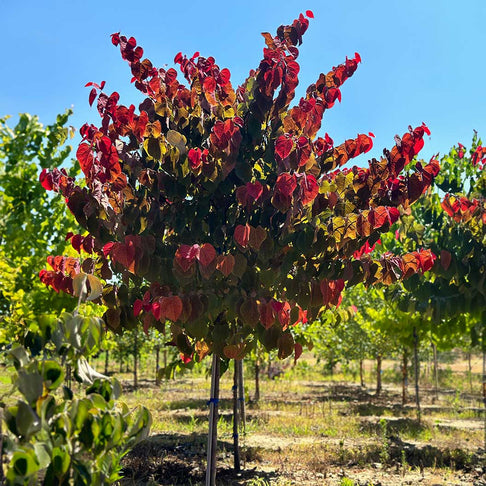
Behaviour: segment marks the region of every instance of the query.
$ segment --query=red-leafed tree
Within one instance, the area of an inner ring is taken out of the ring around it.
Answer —
[[[280,358],[302,351],[292,336],[292,324],[316,318],[321,310],[339,304],[342,287],[363,281],[370,284],[410,275],[418,266],[416,254],[354,260],[351,255],[367,243],[371,245],[430,185],[439,168],[436,160],[417,168],[410,174],[402,175],[402,170],[422,148],[426,125],[411,129],[380,160],[372,159],[367,168],[340,169],[350,160],[372,149],[372,135],[361,134],[336,146],[328,134],[318,136],[323,116],[341,97],[341,85],[356,71],[360,58],[358,54],[318,78],[294,106],[290,107],[299,78],[298,49],[310,21],[302,15],[290,25],[279,27],[276,37],[266,33],[263,60],[240,86],[234,90],[228,69],[221,69],[212,57],[176,55],[175,60],[188,84],[180,83],[175,69],[155,68],[134,40],[114,33],[112,40],[130,66],[134,86],[147,97],[138,107],[120,105],[118,93],[106,94],[102,85],[91,83],[90,104],[96,101],[101,125],[83,125],[77,157],[86,180],[82,187],[61,171],[42,171],[42,186],[62,193],[85,234],[70,236],[72,244],[81,252],[79,264],[61,258],[49,260],[52,268],[41,273],[42,280],[58,289],[72,291],[70,281],[74,272],[96,273],[105,282],[102,300],[107,307],[105,323],[116,331],[143,323],[144,330],[170,320],[171,339],[185,357],[213,354],[214,369],[222,358],[242,359],[258,339],[269,349],[277,348]],[[211,408],[217,411],[217,396],[212,396]]]

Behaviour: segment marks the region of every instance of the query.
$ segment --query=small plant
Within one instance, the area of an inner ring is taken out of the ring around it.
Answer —
[[[388,463],[390,456],[389,447],[389,443],[387,435],[387,420],[383,418],[379,422],[380,424],[382,440],[382,445],[380,453],[380,459],[383,464],[384,464]]]
[[[121,460],[132,446],[147,435],[151,424],[150,412],[141,406],[135,414],[124,404],[117,401],[122,388],[117,381],[108,379],[91,368],[86,359],[81,357],[81,351],[87,356],[98,347],[102,332],[102,321],[98,318],[66,313],[59,319],[43,323],[44,332],[32,347],[14,346],[7,355],[14,367],[11,395],[20,396],[15,405],[0,404],[6,426],[6,437],[4,441],[4,451],[9,461],[7,468],[6,485],[13,486],[31,484],[54,485],[110,485],[121,477]],[[76,396],[71,386],[71,369],[77,382],[85,385],[84,396]]]
[[[355,486],[355,481],[347,477],[343,477],[340,482],[340,486]]]

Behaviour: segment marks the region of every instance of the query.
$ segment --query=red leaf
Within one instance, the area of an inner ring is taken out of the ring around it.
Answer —
[[[260,316],[257,304],[254,299],[248,298],[241,305],[239,309],[239,316],[244,325],[247,325],[253,328],[255,328],[260,319]]]
[[[310,10],[306,10],[306,16],[309,18],[314,18],[314,15],[312,11]]]
[[[133,313],[136,318],[140,313],[143,307],[143,303],[142,300],[138,299],[134,302],[133,309]]]
[[[246,248],[248,245],[250,237],[250,227],[247,223],[245,226],[241,225],[238,225],[235,229],[234,234],[234,238],[237,244],[239,244],[242,248]]]
[[[424,272],[429,271],[433,266],[436,258],[435,254],[430,250],[420,250],[418,253],[418,257],[420,262],[420,266],[423,273]]]
[[[376,229],[380,228],[387,222],[388,216],[385,206],[380,206],[370,210],[368,216],[368,220],[372,228]]]
[[[221,255],[218,258],[217,269],[227,277],[232,273],[235,264],[235,260],[233,256],[229,254],[225,256]]]
[[[250,183],[252,182],[247,183],[246,186],[247,193],[255,202],[259,199],[263,192],[263,186],[258,180],[254,182],[256,183]]]
[[[191,169],[194,170],[198,169],[202,164],[201,150],[198,148],[196,149],[190,149],[188,153],[188,158]]]
[[[44,168],[41,173],[39,177],[39,180],[43,188],[48,191],[53,190],[54,187],[53,182],[52,175],[48,170]]]
[[[302,345],[299,343],[295,343],[294,346],[294,364],[295,364],[301,355],[303,350]]]
[[[319,187],[314,175],[310,174],[302,176],[301,182],[302,200],[302,204],[305,205],[313,201],[319,192]]]
[[[188,356],[182,353],[180,353],[180,357],[183,363],[186,364],[187,364],[192,361],[193,355]]]
[[[106,243],[103,247],[102,250],[105,258],[107,258],[110,254],[115,244],[115,242],[108,242],[110,243]]]
[[[289,326],[290,322],[290,309],[291,311],[290,304],[287,302],[283,302],[283,304],[281,307],[277,312],[277,317],[281,325],[283,330],[284,330]]]
[[[177,296],[172,296],[170,297],[162,297],[160,302],[161,308],[161,316],[163,316],[167,319],[173,321],[171,322],[176,322],[179,318],[182,312],[183,308],[182,300]]]
[[[285,159],[289,155],[292,150],[294,143],[293,145],[293,140],[283,135],[276,140],[275,147],[275,151],[276,155],[278,155],[280,159]]]
[[[283,173],[278,176],[275,186],[275,191],[280,193],[286,197],[291,197],[294,191],[297,186],[296,178],[295,174]]]
[[[203,267],[206,267],[212,263],[216,257],[217,256],[215,248],[210,244],[208,243],[204,243],[200,248],[199,256],[198,259],[200,263]]]
[[[76,153],[76,157],[80,164],[82,170],[85,175],[89,175],[88,174],[93,164],[94,159],[91,147],[88,143],[81,143],[78,148]]]
[[[447,271],[449,267],[451,262],[452,256],[450,252],[446,250],[441,250],[440,259],[441,266],[442,266],[445,271]]]
[[[200,248],[199,245],[191,245],[193,246],[182,244],[176,252],[175,257],[176,261],[183,271],[183,272],[187,272],[191,267],[194,263],[195,259],[199,257]]]
[[[112,248],[110,255],[113,261],[121,264],[132,273],[135,274],[135,262],[136,250],[133,241],[128,240],[125,244],[119,243],[115,243]]]
[[[212,77],[206,77],[208,78],[204,79],[203,86],[203,90],[206,92],[210,93],[214,93],[215,90],[217,85],[215,79]]]
[[[84,238],[79,234],[75,234],[71,239],[71,244],[74,249],[79,253],[81,252],[81,247],[83,243]]]
[[[255,228],[254,227],[250,227],[250,231],[249,244],[251,248],[255,251],[257,251],[260,249],[261,245],[266,238],[267,234],[266,230],[263,227],[259,226]]]
[[[155,319],[158,321],[160,320],[162,314],[161,313],[161,306],[159,301],[155,301],[151,306],[151,311]]]
[[[91,107],[97,95],[97,91],[96,88],[92,88],[89,95],[89,104]]]
[[[275,317],[273,309],[271,303],[266,303],[263,301],[259,306],[260,321],[263,326],[267,329],[269,329],[273,324],[275,320]]]

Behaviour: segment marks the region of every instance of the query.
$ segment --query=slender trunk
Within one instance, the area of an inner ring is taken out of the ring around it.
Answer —
[[[472,376],[472,370],[471,357],[471,353],[470,350],[467,354],[468,364],[468,376],[470,393],[472,396],[473,391]]]
[[[219,392],[220,366],[219,357],[213,353],[212,364],[211,388],[209,404],[210,408],[209,415],[209,427],[207,453],[207,457],[206,486],[215,486],[216,472],[217,435],[218,412]]]
[[[108,375],[109,369],[109,352],[107,349],[105,352],[104,375]]]
[[[380,396],[382,389],[382,375],[381,377],[382,369],[382,355],[378,354],[376,358],[376,384],[377,382],[376,389],[376,397]]]
[[[238,398],[240,417],[240,426],[242,429],[244,435],[246,435],[246,419],[245,398],[244,385],[243,364],[243,360],[239,360],[235,363],[237,364],[238,380]]]
[[[360,384],[362,388],[365,388],[364,376],[364,372],[363,359],[360,359],[359,362],[360,380]]]
[[[134,388],[138,388],[138,334],[137,330],[135,330],[134,339],[134,368],[133,372]]]
[[[3,485],[5,480],[3,468],[3,409],[0,409],[0,485]]]
[[[402,357],[402,406],[406,405],[407,400],[407,396],[408,374],[408,354],[407,349],[404,349]]]
[[[255,391],[254,400],[255,402],[259,402],[260,398],[260,362],[258,357],[255,364]]]
[[[160,385],[160,380],[159,373],[160,365],[159,367],[160,361],[160,345],[157,345],[156,348],[156,357],[155,374],[156,378],[155,379],[155,383],[157,386]]]
[[[483,404],[485,409],[484,414],[484,449],[486,452],[486,346],[484,340],[485,340],[484,331],[483,334],[483,348],[482,377],[482,384]]]
[[[239,427],[238,394],[238,381],[239,383],[238,367],[237,362],[242,362],[235,359],[234,362],[234,368],[233,385],[232,389],[233,393],[233,436],[234,458],[234,470],[236,473],[240,472],[240,464],[239,441]]]
[[[414,346],[414,362],[415,384],[415,392],[416,398],[417,416],[418,422],[420,425],[421,421],[420,397],[419,392],[419,375],[420,371],[418,355],[418,337],[417,332],[415,327],[413,328]]]
[[[439,386],[438,379],[438,363],[437,348],[436,346],[433,342],[431,343],[433,351],[434,371],[434,392],[435,398],[437,401],[438,397],[438,384]]]

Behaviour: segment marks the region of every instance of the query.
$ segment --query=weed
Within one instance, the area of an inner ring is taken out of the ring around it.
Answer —
[[[389,443],[387,432],[387,420],[383,418],[380,421],[381,435],[382,443],[381,441],[380,459],[383,464],[387,464],[390,458]]]
[[[342,486],[355,486],[355,481],[347,477],[343,477],[340,482],[339,485]]]

